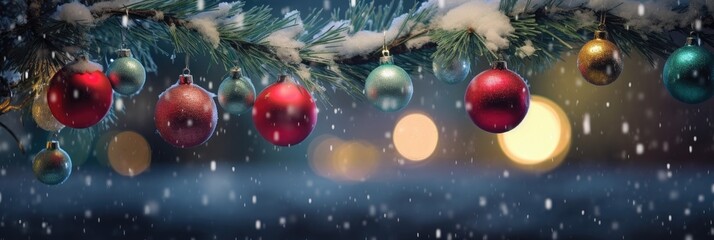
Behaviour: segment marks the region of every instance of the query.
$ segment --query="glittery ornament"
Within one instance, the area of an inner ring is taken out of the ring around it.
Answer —
[[[242,75],[240,68],[236,68],[231,71],[231,76],[227,77],[220,85],[218,91],[218,99],[219,103],[224,110],[232,114],[238,115],[249,109],[254,105],[256,93],[255,88],[250,79]]]
[[[257,97],[252,112],[253,121],[257,130],[263,138],[275,145],[282,146],[288,146],[295,145],[303,141],[312,131],[316,125],[318,112],[315,101],[310,93],[303,87],[299,85],[291,78],[285,75],[281,75],[277,81],[264,89]]]
[[[695,43],[694,37],[689,37],[685,46],[682,47],[673,52],[667,60],[663,69],[663,81],[666,88],[674,98],[685,103],[694,104],[703,102],[711,98],[714,91],[714,56],[704,48]]]
[[[58,131],[65,127],[65,126],[56,119],[52,114],[48,105],[47,98],[47,87],[43,87],[39,92],[34,98],[31,110],[32,117],[35,123],[41,128],[46,131],[55,132],[53,131]]]
[[[214,95],[197,85],[193,84],[193,79],[189,72],[180,75],[178,82],[169,88],[161,94],[155,108],[155,114],[154,118],[156,127],[161,137],[167,142],[177,147],[184,148],[197,146],[205,142],[212,136],[217,124],[217,108],[213,99]]]
[[[91,61],[87,60],[86,56],[82,55],[73,62],[65,66],[56,73],[50,81],[47,96],[48,104],[52,114],[58,121],[66,126],[73,128],[85,128],[90,127],[101,121],[108,112],[112,103],[113,93],[111,85],[109,81],[102,71],[101,65]]]
[[[525,117],[529,107],[530,99],[529,89],[524,80],[521,76],[507,68],[506,62],[502,61],[495,61],[491,69],[482,72],[472,79],[467,88],[465,95],[465,107],[471,119],[479,128],[492,133],[501,133],[506,132],[516,127]]]
[[[436,60],[432,61],[432,66],[435,77],[441,81],[448,84],[454,84],[462,82],[466,77],[470,71],[471,64],[468,58],[455,58],[448,62],[443,62]]]
[[[117,51],[118,58],[113,61],[109,66],[107,71],[107,75],[111,83],[112,87],[117,93],[128,96],[137,94],[141,91],[146,80],[146,72],[144,66],[136,59],[132,57],[131,49],[121,49]]]
[[[623,70],[623,62],[620,49],[613,43],[607,40],[607,32],[599,30],[600,31],[595,31],[595,38],[584,45],[578,54],[577,65],[583,77],[589,82],[595,85],[606,85],[615,81]]]
[[[393,57],[387,55],[380,58],[380,66],[374,69],[368,76],[365,83],[365,93],[368,99],[374,106],[383,111],[388,112],[394,112],[403,109],[409,102],[413,93],[413,87],[411,79],[408,73],[400,67],[393,64]]]
[[[72,168],[72,163],[69,155],[59,147],[59,143],[56,141],[49,141],[46,148],[39,152],[35,157],[33,161],[33,171],[37,179],[41,182],[48,185],[55,185],[63,183],[70,176]]]

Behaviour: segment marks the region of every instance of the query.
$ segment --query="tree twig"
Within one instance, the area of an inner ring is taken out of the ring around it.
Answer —
[[[16,135],[11,129],[1,122],[0,123],[0,127],[4,128],[14,139],[17,143],[20,150],[22,154],[26,154],[25,149],[18,137]]]

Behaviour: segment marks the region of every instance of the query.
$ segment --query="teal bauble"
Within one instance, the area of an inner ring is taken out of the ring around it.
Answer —
[[[691,37],[687,39],[687,44],[673,52],[665,63],[663,71],[663,81],[666,88],[673,97],[678,100],[685,103],[692,104],[700,103],[709,99],[714,93],[714,56],[704,48],[694,43],[695,39]]]
[[[128,49],[121,49],[117,51],[118,57],[110,64],[107,70],[107,75],[114,91],[122,95],[129,96],[137,94],[141,91],[146,80],[146,72],[144,67],[139,61],[132,57],[131,51]]]
[[[240,68],[233,68],[230,76],[223,80],[218,89],[218,100],[220,105],[226,112],[237,115],[245,112],[253,107],[256,96],[256,90],[250,79],[242,75]]]
[[[461,82],[465,80],[470,71],[471,64],[468,58],[463,58],[457,57],[448,61],[444,61],[435,59],[432,64],[432,69],[436,78],[441,81],[448,84],[456,84]]]
[[[59,146],[59,142],[55,141],[48,141],[46,148],[39,152],[35,157],[33,163],[33,171],[37,179],[41,182],[48,185],[55,185],[63,183],[70,176],[72,168],[72,162],[70,156],[63,150]]]
[[[393,112],[403,109],[409,102],[413,93],[413,87],[411,79],[408,73],[403,69],[393,64],[393,58],[390,56],[384,56],[380,58],[380,66],[374,69],[368,76],[365,83],[365,93],[368,99],[374,106],[383,111],[388,112]]]

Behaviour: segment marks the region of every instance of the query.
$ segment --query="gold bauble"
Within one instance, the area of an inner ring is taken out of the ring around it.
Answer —
[[[577,63],[582,76],[589,82],[595,85],[606,85],[615,81],[623,70],[623,64],[621,51],[615,44],[607,40],[607,32],[603,31],[595,31],[595,35],[594,39],[586,43],[579,52]]]
[[[65,127],[65,126],[56,119],[52,114],[49,108],[47,100],[47,87],[43,87],[40,91],[34,98],[32,106],[31,111],[33,119],[39,127],[47,131],[53,132],[57,131]]]

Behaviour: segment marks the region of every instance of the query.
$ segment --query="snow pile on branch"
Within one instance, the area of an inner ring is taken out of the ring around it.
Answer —
[[[82,4],[78,2],[74,1],[75,2],[66,3],[61,5],[57,7],[57,10],[52,16],[53,19],[66,22],[73,25],[92,26],[95,20],[91,13],[89,8]]]
[[[388,44],[397,38],[409,32],[406,31],[398,32],[408,15],[404,14],[393,19],[389,28],[382,32],[378,32],[366,30],[359,31],[349,36],[345,36],[345,40],[341,44],[336,50],[341,57],[352,57],[362,55],[366,55],[382,47],[385,42]]]
[[[500,49],[508,48],[509,44],[507,37],[515,31],[508,17],[499,11],[497,1],[470,1],[447,11],[444,15],[439,17],[435,22],[436,28],[447,30],[461,30],[468,29],[473,31],[484,38],[485,44],[488,49],[492,51],[496,51]]]
[[[334,59],[336,53],[335,49],[343,45],[343,42],[335,42],[333,43],[310,46],[311,51],[315,52],[315,55],[327,59]],[[324,26],[322,28],[318,33],[313,36],[313,40],[321,38],[330,31],[342,28],[351,26],[349,20],[341,20],[337,21],[331,21]],[[347,33],[348,32],[344,31],[340,34],[343,39],[347,37]]]
[[[220,34],[217,28],[222,25],[232,25],[232,27],[242,28],[244,17],[242,13],[236,14],[233,16],[229,16],[231,9],[240,2],[230,2],[232,3],[221,2],[216,8],[209,11],[202,12],[189,17],[187,27],[196,31],[203,35],[204,38],[212,44],[214,48],[218,47],[220,43]]]
[[[526,40],[524,46],[519,47],[516,53],[517,56],[521,58],[525,58],[530,56],[534,54],[536,50],[536,49],[533,45],[532,41],[530,40]]]
[[[100,14],[106,11],[120,9],[137,2],[139,2],[142,0],[113,0],[111,1],[104,1],[95,3],[89,7],[89,9],[92,13],[99,14]]]
[[[266,39],[269,44],[275,48],[276,54],[282,61],[292,64],[299,64],[302,60],[299,55],[299,49],[303,48],[305,44],[297,39],[305,30],[298,11],[294,10],[285,14],[285,19],[289,19],[291,26],[289,27],[278,30],[270,34]]]
[[[413,27],[413,28],[410,35],[411,39],[408,40],[405,44],[408,49],[416,49],[420,48],[431,41],[432,40],[430,36],[425,33],[428,33],[428,26],[420,23]],[[420,36],[415,36],[418,35]]]

